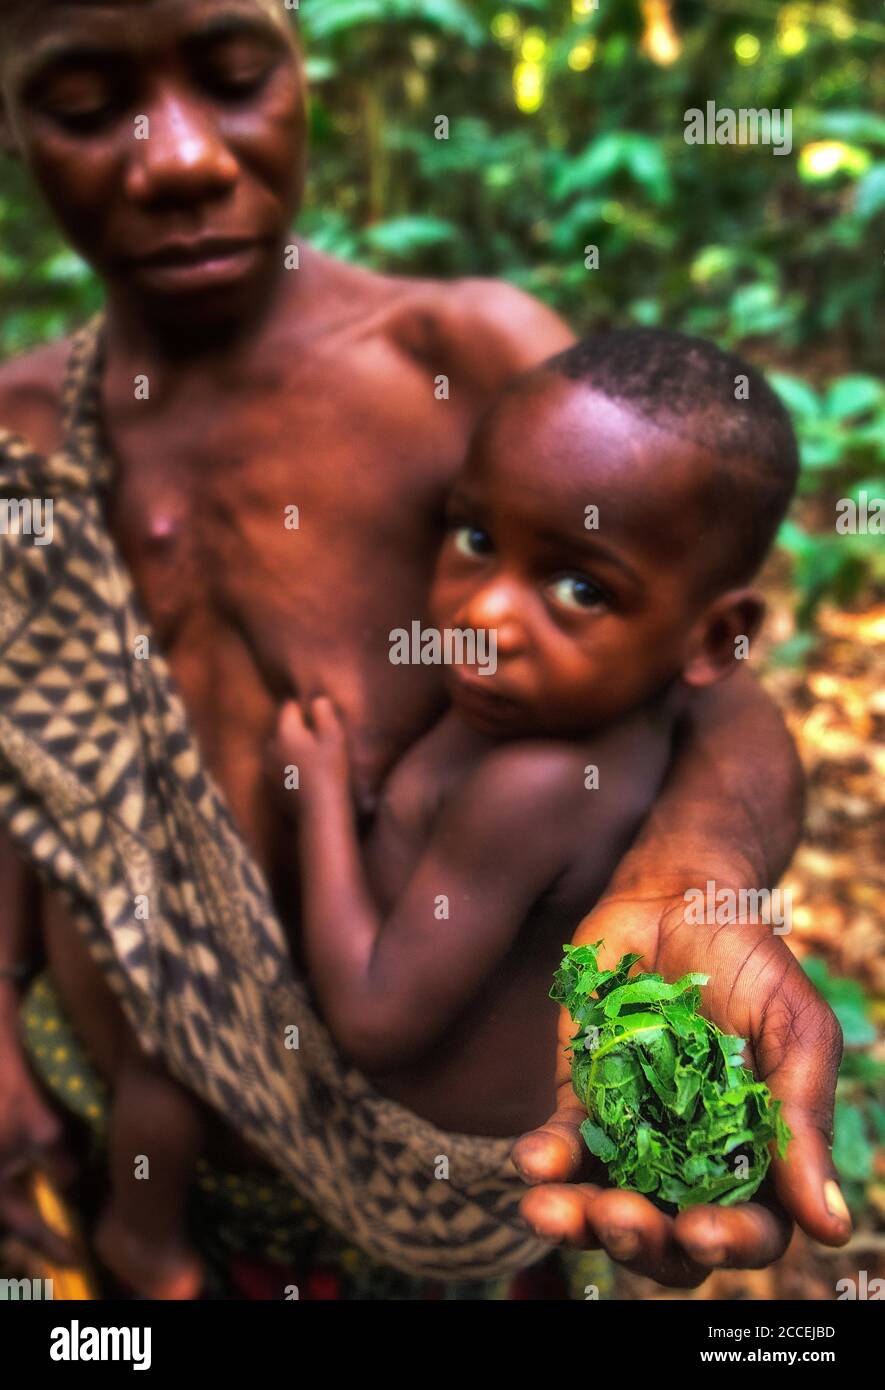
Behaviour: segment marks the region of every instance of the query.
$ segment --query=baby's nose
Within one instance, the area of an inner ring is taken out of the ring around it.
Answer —
[[[526,641],[525,625],[522,618],[517,587],[510,582],[498,581],[484,586],[473,595],[459,618],[459,625],[494,633],[498,656],[514,655],[521,651]]]

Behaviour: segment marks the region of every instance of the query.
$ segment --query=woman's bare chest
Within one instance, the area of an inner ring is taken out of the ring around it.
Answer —
[[[439,703],[438,672],[424,668],[405,668],[390,662],[390,631],[423,614],[438,531],[438,486],[400,485],[370,443],[347,456],[315,427],[300,442],[285,431],[206,436],[201,454],[198,440],[177,440],[178,449],[130,450],[110,503],[109,520],[159,648],[170,663],[202,745],[223,785],[241,781],[240,802],[258,798],[264,750],[278,705],[285,698],[331,693],[348,723],[357,785],[367,796],[396,756],[426,727]]]

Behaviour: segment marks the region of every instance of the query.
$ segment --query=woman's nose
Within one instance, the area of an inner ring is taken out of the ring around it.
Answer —
[[[236,182],[239,170],[238,162],[221,137],[210,115],[197,100],[169,89],[146,111],[147,120],[139,138],[133,140],[134,148],[127,171],[128,191],[132,197],[146,204],[161,203],[190,204],[227,193]]]

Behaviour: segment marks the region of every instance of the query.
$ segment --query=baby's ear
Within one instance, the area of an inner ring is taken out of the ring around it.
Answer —
[[[707,607],[696,625],[692,635],[691,654],[682,673],[682,679],[686,684],[696,687],[711,685],[731,674],[736,668],[738,662],[748,657],[750,646],[760,627],[765,611],[764,601],[759,593],[749,588],[743,588],[730,591],[718,597]]]

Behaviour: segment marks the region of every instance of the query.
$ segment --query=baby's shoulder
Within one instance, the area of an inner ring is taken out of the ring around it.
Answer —
[[[597,844],[620,845],[636,831],[656,798],[673,754],[670,728],[641,711],[602,731],[572,739],[546,738],[520,740],[498,746],[486,755],[471,778],[470,793],[487,809],[499,805],[508,819],[524,820],[555,832],[565,844],[574,844],[583,850],[591,835]]]
[[[466,792],[486,804],[497,806],[503,814],[537,821],[541,817],[558,820],[572,818],[582,805],[588,769],[588,745],[585,741],[548,738],[532,738],[503,743],[488,752],[477,764],[467,782]]]
[[[573,816],[578,808],[585,766],[584,749],[580,743],[554,739],[522,739],[494,745],[480,752],[454,716],[449,715],[406,754],[387,782],[381,800],[381,814],[402,824],[421,822],[426,830],[442,813],[453,814],[460,825],[482,836],[484,827],[511,827]]]

